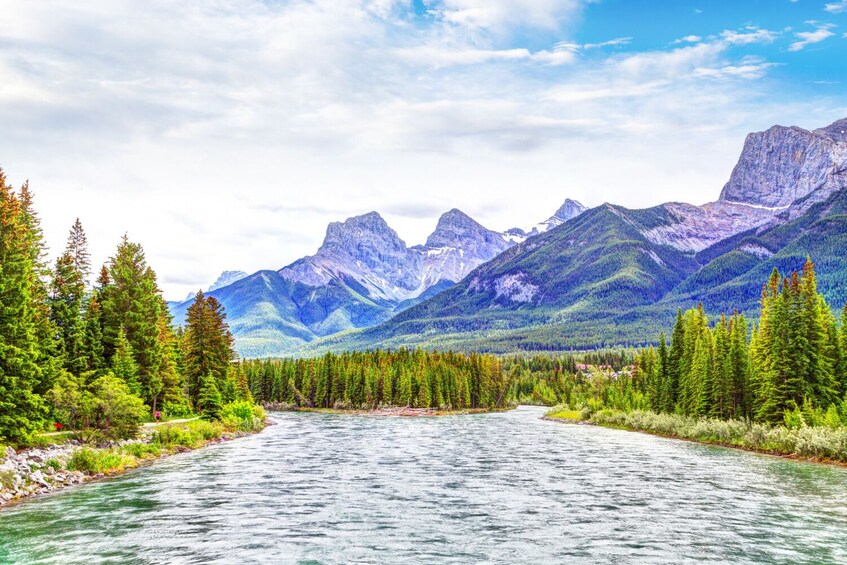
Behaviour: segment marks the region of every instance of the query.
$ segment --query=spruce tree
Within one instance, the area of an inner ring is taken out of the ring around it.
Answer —
[[[672,411],[673,402],[672,393],[670,389],[669,364],[669,351],[667,345],[665,333],[661,332],[656,371],[656,375],[651,396],[653,410],[657,412],[668,412]]]
[[[26,443],[41,424],[45,413],[44,402],[36,391],[42,382],[42,373],[39,363],[40,358],[37,313],[36,280],[39,276],[36,266],[37,251],[33,250],[33,242],[27,223],[24,206],[7,183],[5,176],[0,169],[0,440],[18,444]]]
[[[233,347],[234,339],[226,322],[226,316],[223,306],[213,297],[199,291],[196,295],[193,304],[188,308],[186,316],[186,327],[182,342],[182,354],[190,400],[194,403],[198,401],[201,382],[204,377],[211,374],[219,383],[223,383],[235,354]],[[309,394],[305,387],[301,384],[303,394]]]
[[[65,369],[77,376],[90,369],[91,363],[87,358],[84,314],[87,283],[87,278],[90,273],[90,263],[86,237],[78,218],[70,231],[65,252],[57,259],[52,279],[50,298],[50,318],[58,332],[57,355],[61,357]]]
[[[102,322],[105,356],[110,360],[115,353],[120,327],[124,327],[127,339],[131,345],[138,365],[142,397],[151,408],[161,393],[162,382],[159,373],[162,361],[164,344],[160,340],[160,318],[163,314],[163,302],[155,274],[147,264],[143,249],[139,244],[131,242],[125,234],[114,256],[109,260],[107,273],[101,271],[100,284],[101,318]]]
[[[93,293],[90,297],[84,312],[83,319],[84,330],[82,347],[83,349],[83,357],[87,363],[85,371],[89,372],[93,371],[97,371],[105,367],[103,336],[101,322],[101,307],[96,293]]]
[[[131,393],[137,396],[141,397],[141,386],[139,380],[139,368],[135,360],[131,343],[127,339],[125,329],[121,326],[118,335],[115,352],[112,358],[112,371],[114,375],[125,383]]]
[[[197,406],[203,418],[207,420],[219,420],[222,406],[222,397],[217,385],[215,376],[209,373],[202,378],[198,397]]]
[[[679,389],[683,367],[682,357],[685,345],[685,329],[682,310],[678,309],[676,321],[673,330],[670,350],[668,358],[667,383],[665,387],[664,402],[664,411],[669,413],[675,411],[678,401]]]

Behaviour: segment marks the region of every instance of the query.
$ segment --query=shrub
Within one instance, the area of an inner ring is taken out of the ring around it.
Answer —
[[[199,446],[205,441],[220,437],[224,430],[223,425],[217,422],[211,422],[200,420],[196,420],[191,422],[183,424],[162,425],[157,428],[153,435],[152,442],[161,446],[182,446],[192,448]]]
[[[12,470],[0,472],[0,490],[11,490],[14,486],[14,478],[15,474]]]
[[[186,418],[192,416],[194,413],[191,407],[188,403],[178,403],[164,402],[162,411],[169,417],[176,418]]]
[[[797,427],[775,426],[739,420],[706,419],[677,415],[638,411],[628,413],[604,408],[592,416],[592,422],[606,426],[636,430],[703,442],[727,444],[758,450],[847,461],[847,428],[820,426],[816,427],[805,425],[805,416],[797,410],[786,411],[786,420]]]
[[[131,443],[133,444],[128,444],[121,447],[121,451],[138,459],[143,459],[150,456],[157,457],[160,455],[161,449],[159,445],[154,443],[144,444],[146,443]]]
[[[225,428],[231,431],[241,430],[242,431],[256,431],[262,428],[265,417],[265,413],[263,408],[248,401],[236,401],[224,406],[221,411],[221,420]]]
[[[73,452],[67,464],[67,469],[73,471],[80,471],[88,473],[100,473],[121,470],[128,466],[132,465],[135,461],[129,456],[112,449],[104,450],[94,449],[83,447]]]
[[[55,471],[60,471],[63,467],[60,461],[55,458],[51,458],[44,463],[44,468],[51,468]]]
[[[137,435],[140,424],[147,414],[147,410],[142,400],[131,393],[126,383],[110,374],[96,380],[92,385],[95,400],[94,413],[95,427],[100,430],[107,439],[124,439],[131,438]]]

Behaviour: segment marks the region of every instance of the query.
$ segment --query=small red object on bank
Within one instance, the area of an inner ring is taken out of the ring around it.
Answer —
[[[63,429],[63,424],[57,422],[53,424],[54,428],[58,431]]]

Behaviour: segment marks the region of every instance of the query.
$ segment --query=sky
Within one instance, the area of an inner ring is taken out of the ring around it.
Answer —
[[[678,200],[699,204],[716,200],[738,157],[746,134],[780,124],[815,129],[847,116],[847,0],[229,0],[149,1],[120,0],[36,1],[0,0],[0,166],[15,185],[29,179],[52,255],[60,253],[74,218],[82,219],[96,264],[109,258],[123,234],[142,244],[169,300],[210,284],[223,269],[277,269],[319,248],[328,223],[376,209],[409,245],[423,243],[442,212],[458,207],[491,229],[528,227],[550,216],[567,197],[591,206],[609,202],[637,208]]]

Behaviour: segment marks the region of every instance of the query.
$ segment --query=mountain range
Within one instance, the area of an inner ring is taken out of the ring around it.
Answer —
[[[262,271],[212,292],[225,304],[241,355],[313,354],[329,349],[416,346],[503,352],[519,350],[553,350],[647,344],[670,325],[678,307],[687,308],[700,302],[712,313],[738,308],[754,315],[762,282],[775,266],[786,272],[798,268],[809,254],[817,262],[820,287],[832,304],[844,304],[847,272],[847,119],[817,130],[778,126],[748,135],[740,157],[717,201],[700,206],[674,202],[638,211],[607,203],[589,210],[570,200],[552,217],[531,230],[489,231],[455,209],[445,214],[425,245],[408,248],[375,212],[329,226],[324,244],[317,253],[278,271]]]
[[[240,271],[225,271],[207,291],[224,304],[239,353],[247,357],[288,353],[313,340],[347,330],[373,326],[389,319],[394,315],[451,287],[478,266],[517,244],[557,226],[582,213],[587,208],[569,198],[551,217],[528,230],[514,228],[501,233],[486,228],[456,208],[443,214],[425,244],[409,247],[376,211],[329,224],[323,243],[315,254],[298,260],[278,270],[265,270],[249,275]],[[172,313],[179,324],[194,299],[190,295],[183,303],[170,303]]]

